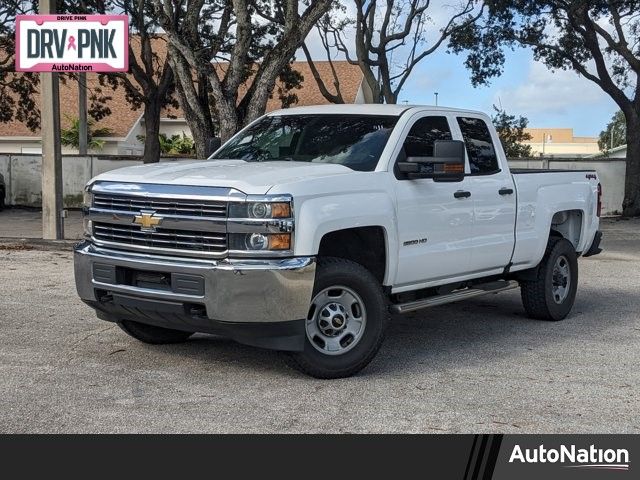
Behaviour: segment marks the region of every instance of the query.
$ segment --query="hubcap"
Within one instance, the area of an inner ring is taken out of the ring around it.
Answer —
[[[362,299],[355,291],[343,286],[335,286],[325,289],[318,293],[312,300],[306,324],[306,333],[309,340],[315,349],[326,355],[341,355],[355,347],[361,339],[366,325],[366,311]]]
[[[571,275],[569,263],[565,256],[559,256],[554,264],[552,282],[552,293],[554,300],[558,304],[562,304],[567,297],[568,297],[571,285]]]

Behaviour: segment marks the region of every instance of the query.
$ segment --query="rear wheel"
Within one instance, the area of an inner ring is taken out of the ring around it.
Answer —
[[[521,295],[524,307],[529,316],[536,319],[555,321],[563,320],[572,309],[575,299],[578,281],[578,268],[577,255],[572,244],[564,238],[552,237],[549,241],[544,257],[539,266],[536,280],[521,282]]]
[[[353,375],[365,367],[374,357],[381,346],[389,319],[386,299],[381,286],[373,274],[357,263],[348,260],[336,258],[323,258],[318,261],[314,293],[305,325],[306,335],[304,350],[288,354],[292,367],[317,378],[341,378]]]
[[[193,333],[184,331],[169,329],[141,323],[129,320],[123,320],[117,323],[121,329],[129,335],[134,338],[145,343],[152,344],[165,344],[180,343],[185,341],[194,334]]]

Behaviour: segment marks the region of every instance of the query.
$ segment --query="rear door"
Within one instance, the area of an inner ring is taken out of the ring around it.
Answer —
[[[468,196],[460,196],[459,191],[469,193],[472,179],[466,176],[462,182],[436,182],[432,179],[407,179],[397,168],[397,161],[402,161],[408,157],[429,157],[433,155],[435,140],[452,140],[451,118],[443,115],[428,115],[420,114],[412,119],[409,123],[403,144],[395,166],[398,227],[399,236],[398,273],[395,285],[397,291],[405,287],[468,274],[472,243],[473,200]]]
[[[465,142],[470,172],[469,178],[474,210],[473,233],[473,246],[470,258],[470,273],[480,273],[493,274],[503,270],[511,260],[515,243],[516,195],[514,182],[507,166],[501,163],[507,163],[494,128],[490,127],[485,119],[479,116],[465,115],[457,116],[456,123]]]

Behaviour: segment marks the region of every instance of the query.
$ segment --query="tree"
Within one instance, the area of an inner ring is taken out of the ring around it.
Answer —
[[[39,79],[38,75],[27,73],[15,73],[15,23],[16,15],[34,13],[34,3],[20,0],[3,0],[0,4],[0,122],[10,122],[16,120],[24,123],[32,130],[38,130],[40,123],[39,110],[36,101],[37,88]]]
[[[149,1],[141,0],[110,0],[108,7],[113,11],[121,11],[129,15],[131,32],[129,47],[129,59],[130,71],[100,75],[100,81],[103,86],[107,85],[114,89],[123,88],[125,92],[125,98],[134,110],[144,107],[143,116],[145,130],[143,163],[159,162],[161,152],[159,135],[162,110],[168,106],[178,107],[177,99],[173,94],[175,90],[174,76],[167,53],[167,38],[156,33],[158,24],[154,16],[153,7]]]
[[[310,0],[304,3],[293,0],[235,0],[231,1],[211,0],[153,0],[158,18],[169,39],[171,60],[177,83],[182,107],[193,134],[199,156],[205,156],[207,138],[213,136],[212,113],[215,113],[221,139],[226,140],[241,128],[264,113],[278,78],[290,68],[290,61],[314,25],[329,9],[333,0]],[[204,103],[209,95],[213,101],[210,106]]]
[[[623,111],[617,111],[614,115],[605,130],[600,133],[598,143],[601,151],[606,152],[609,150],[625,144],[626,142],[626,120]]]
[[[399,94],[416,66],[423,60],[441,47],[443,43],[459,30],[464,29],[478,20],[484,13],[483,1],[475,0],[464,0],[460,5],[449,10],[444,26],[437,32],[431,41],[427,40],[429,27],[432,22],[430,14],[431,0],[389,0],[379,3],[375,0],[354,0],[356,12],[355,19],[343,18],[339,15],[326,15],[318,25],[318,30],[329,59],[333,50],[344,55],[350,64],[359,65],[375,103],[397,104]],[[337,93],[332,95],[326,86],[314,71],[314,76],[325,98],[335,103],[341,103],[338,80],[334,72],[334,83]],[[353,28],[355,32],[355,53],[347,44],[345,37],[348,28]],[[311,57],[305,48],[307,59],[313,65]]]
[[[494,105],[494,114],[492,118],[493,123],[498,133],[507,158],[513,158],[530,157],[532,150],[531,145],[526,145],[522,143],[532,139],[531,133],[526,132],[525,130],[529,122],[527,118],[522,116],[518,117],[508,114],[505,110]]]
[[[624,114],[626,121],[626,141],[628,149],[623,216],[640,216],[640,0],[596,0],[592,1],[538,0],[487,0],[488,15],[484,22],[468,25],[466,29],[458,31],[452,38],[451,45],[454,51],[469,51],[466,64],[471,70],[474,84],[486,83],[490,77],[501,74],[505,58],[503,49],[518,46],[532,49],[535,60],[543,62],[551,69],[573,70],[586,79],[596,84],[613,99]]]
[[[76,117],[66,117],[70,125],[69,128],[65,128],[61,129],[61,144],[64,146],[71,146],[79,149],[80,141],[80,120]],[[101,137],[110,136],[112,133],[111,129],[102,127],[103,128],[93,128],[95,124],[95,120],[90,118],[87,122],[87,145],[90,149],[99,150],[103,148],[105,144],[105,141],[95,137]]]

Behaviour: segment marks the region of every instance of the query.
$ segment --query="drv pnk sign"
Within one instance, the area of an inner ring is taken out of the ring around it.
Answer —
[[[128,46],[128,16],[124,15],[19,15],[16,20],[16,70],[24,72],[123,72],[129,69]]]

